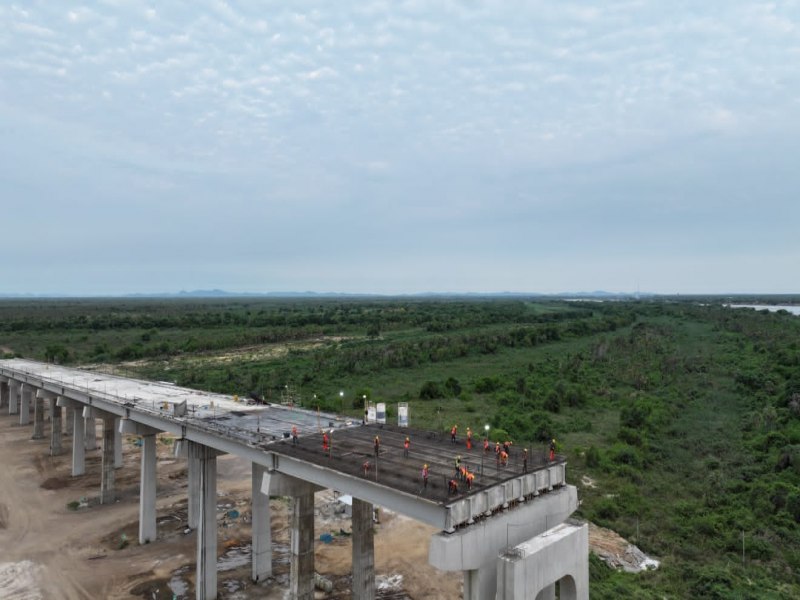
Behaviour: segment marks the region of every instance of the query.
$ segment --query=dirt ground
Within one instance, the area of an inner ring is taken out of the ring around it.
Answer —
[[[138,489],[140,452],[134,436],[124,440],[124,466],[115,473],[119,499],[113,505],[99,505],[100,450],[87,452],[87,474],[72,479],[70,439],[64,438],[65,453],[49,457],[49,422],[45,440],[31,440],[32,426],[19,427],[17,417],[7,415],[7,408],[0,411],[0,596],[6,600],[169,599],[194,598],[195,533],[187,530],[186,462],[173,457],[169,436],[160,436],[158,444],[158,541],[142,546],[138,545]],[[257,586],[250,581],[250,464],[236,457],[223,456],[218,459],[219,598],[245,600],[253,598],[282,599],[287,597],[289,562],[288,500],[272,499],[273,578]],[[452,599],[462,597],[462,574],[441,572],[427,564],[428,541],[435,529],[404,517],[381,512],[375,535],[376,582],[380,599]],[[317,592],[317,599],[350,598],[349,579],[351,564],[350,523],[331,490],[316,494],[316,571],[335,584],[332,593]],[[330,542],[319,541],[321,534],[330,534]]]

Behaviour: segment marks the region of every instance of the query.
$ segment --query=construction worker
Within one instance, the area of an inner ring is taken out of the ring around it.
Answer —
[[[456,442],[457,429],[457,425],[454,424],[451,429],[451,443],[455,444]]]
[[[405,438],[404,445],[404,456],[407,458],[409,455],[410,439],[408,436]]]
[[[467,487],[469,491],[470,489],[471,491],[473,481],[475,477],[474,473],[470,472],[468,472],[466,476]]]
[[[508,454],[510,454],[510,448],[512,444],[513,443],[509,440],[506,440],[503,444],[503,450]]]
[[[449,494],[450,494],[454,495],[458,493],[458,484],[456,480],[452,478],[449,482],[448,486]]]
[[[550,450],[549,459],[552,463],[555,460],[556,442],[557,441],[553,438],[550,443]]]
[[[428,464],[424,464],[422,470],[423,488],[427,488],[427,487],[429,472]]]
[[[523,473],[527,473],[528,469],[528,449],[524,447],[522,455],[523,463]]]
[[[470,428],[468,426],[467,430],[467,434],[466,441],[467,450],[470,451],[472,446],[472,433]]]
[[[459,474],[461,482],[462,481],[466,481],[468,470],[465,466],[461,466]]]
[[[508,458],[508,453],[503,450],[503,451],[500,452],[500,463],[503,467],[507,466]]]
[[[455,474],[457,478],[460,474],[461,460],[461,456],[457,455],[454,460],[455,466]]]
[[[380,451],[380,440],[379,436],[376,435],[374,439],[374,447],[375,455],[378,456]]]
[[[292,440],[293,445],[298,445],[298,433],[297,426],[293,424],[291,432]]]
[[[329,438],[327,432],[323,432],[323,450],[326,454],[327,453],[329,448]]]
[[[368,460],[364,462],[362,466],[364,473],[365,478],[368,474],[370,466],[370,464],[369,460]]]
[[[500,442],[498,441],[496,441],[495,446],[495,453],[499,455],[499,454],[501,450]]]
[[[485,437],[484,440],[483,449],[484,447],[484,453],[488,453],[490,446],[488,437]]]

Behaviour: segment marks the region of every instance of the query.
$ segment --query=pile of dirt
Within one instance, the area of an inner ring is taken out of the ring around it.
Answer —
[[[590,550],[612,568],[634,573],[657,568],[661,565],[659,561],[648,556],[636,546],[626,540],[614,531],[589,523],[589,542]]]

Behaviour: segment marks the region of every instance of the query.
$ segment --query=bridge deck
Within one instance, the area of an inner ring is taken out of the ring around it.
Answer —
[[[470,496],[499,487],[523,474],[521,448],[513,448],[508,465],[504,467],[497,464],[494,446],[484,455],[481,440],[476,437],[471,451],[467,451],[463,437],[453,444],[448,436],[429,431],[374,424],[363,425],[347,417],[273,404],[268,405],[234,401],[233,397],[178,387],[164,382],[152,382],[19,359],[0,360],[0,374],[53,390],[70,397],[97,403],[149,425],[176,432],[186,425],[206,434],[212,442],[218,436],[244,449],[263,451],[359,479],[365,484],[377,485],[415,497],[420,501],[442,507],[455,508],[466,518],[521,495],[527,495],[550,486],[550,479],[527,478],[524,484],[508,489],[494,501],[489,499],[471,509],[465,503]],[[467,491],[466,482],[459,481],[459,494],[448,494],[448,481],[455,476],[454,462],[457,455],[475,476],[472,489]],[[528,472],[544,471],[565,462],[561,456],[549,463],[541,450],[529,452]],[[332,439],[330,452],[324,452],[322,446],[322,430],[328,431]],[[429,464],[429,480],[427,489],[423,489],[421,473],[423,464]],[[300,443],[296,447],[288,436],[293,426],[298,427]],[[186,416],[176,416],[174,408],[185,401],[187,408]],[[381,453],[375,457],[373,441],[377,434],[381,439]],[[407,434],[410,438],[410,455],[405,458],[403,443]],[[560,476],[563,485],[563,468]]]

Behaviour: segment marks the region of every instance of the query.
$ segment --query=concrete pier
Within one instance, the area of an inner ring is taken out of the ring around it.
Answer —
[[[497,566],[498,579],[497,600],[521,600],[532,598],[547,600],[555,597],[555,587],[558,586],[558,597],[562,600],[589,600],[588,531],[588,524],[576,525],[563,523],[542,534],[516,546],[513,551],[502,555]]]
[[[139,517],[139,543],[144,544],[156,541],[157,537],[156,504],[157,478],[156,467],[157,463],[156,436],[160,431],[126,418],[114,420],[119,423],[118,434],[140,435],[142,439],[141,467],[140,476]]]
[[[9,394],[8,415],[14,415],[18,414],[19,410],[20,383],[9,378]]]
[[[32,389],[30,385],[26,384],[20,384],[20,395],[19,418],[19,425],[28,425],[30,422],[30,406],[32,394]],[[34,438],[36,438],[36,432],[34,429]]]
[[[121,418],[114,418],[114,468],[117,469],[121,468],[124,464],[123,459],[123,435],[121,431],[120,424]]]
[[[85,427],[86,421],[83,416],[81,407],[75,405],[72,409],[73,430],[72,447],[72,477],[79,476],[85,474]]]
[[[290,597],[299,600],[314,600],[314,570],[315,566],[314,547],[314,493],[306,493],[305,494],[293,496],[291,504],[291,547],[290,570]]]
[[[8,378],[4,377],[0,377],[0,410],[9,405],[9,382]]]
[[[188,470],[187,474],[188,486],[187,492],[188,496],[187,516],[189,529],[197,529],[199,524],[200,498],[200,476],[199,471],[200,467],[198,459],[189,452],[188,459]]]
[[[573,486],[568,485],[541,495],[531,502],[525,502],[513,509],[494,515],[488,519],[452,533],[443,533],[432,536],[429,548],[429,563],[436,568],[447,571],[461,570],[464,574],[464,600],[482,600],[495,597],[497,586],[497,557],[505,549],[520,543],[535,535],[539,535],[569,517],[578,508],[577,489]]]
[[[37,390],[32,399],[34,406],[34,423],[32,439],[43,439],[44,435],[45,397],[41,390]]]
[[[115,499],[114,449],[114,436],[115,438],[114,425],[117,418],[112,414],[103,412],[88,406],[83,409],[83,415],[87,420],[87,424],[90,420],[93,422],[95,418],[101,418],[103,422],[103,440],[102,444],[101,477],[100,504],[107,504],[113,503]]]
[[[92,451],[97,449],[97,440],[96,421],[94,417],[85,417],[86,421],[84,429],[85,435],[85,441],[84,448],[88,451]]]
[[[271,530],[270,524],[271,516],[269,502],[269,495],[262,493],[262,483],[266,470],[263,466],[253,463],[251,476],[252,494],[251,498],[252,506],[252,539],[251,543],[252,553],[252,581],[257,582],[262,581],[272,575]]]
[[[373,505],[353,497],[352,506],[352,596],[353,600],[374,600],[375,596],[374,549]]]
[[[217,468],[216,459],[218,452],[210,447],[194,442],[188,442],[188,448],[189,458],[194,457],[198,463],[200,499],[198,516],[197,547],[196,596],[197,600],[214,600],[217,596],[217,532],[216,509],[216,478]]]
[[[62,445],[62,438],[63,434],[62,427],[62,411],[61,407],[57,405],[57,397],[53,396],[48,400],[50,404],[51,424],[51,433],[50,452],[51,456],[55,456],[59,455],[63,452]]]

